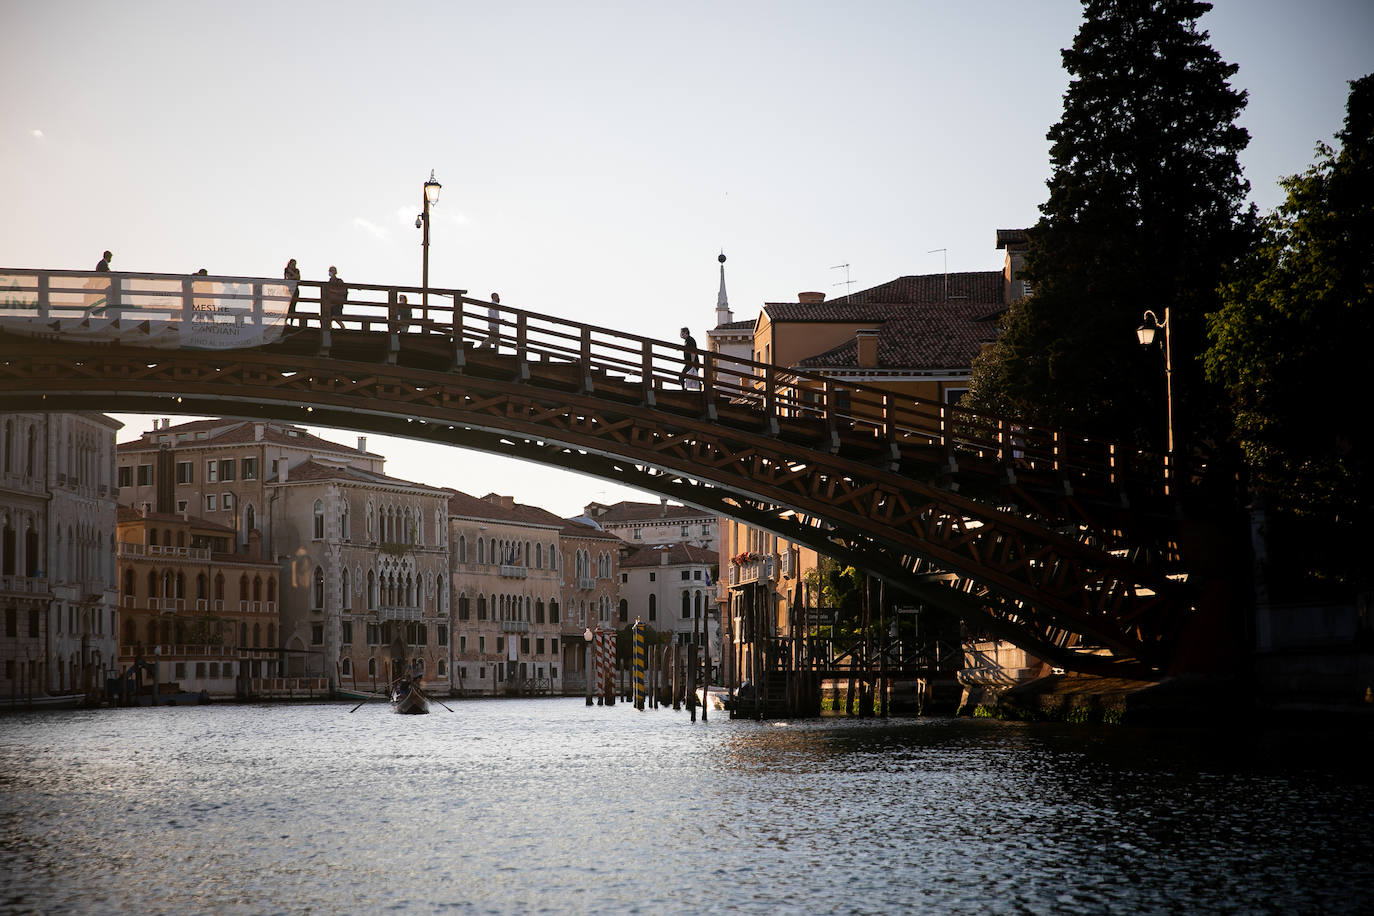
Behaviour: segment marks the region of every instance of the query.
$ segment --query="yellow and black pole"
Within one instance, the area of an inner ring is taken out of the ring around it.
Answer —
[[[645,706],[646,688],[645,677],[646,667],[645,628],[642,620],[636,620],[633,629],[633,649],[634,683],[635,691],[634,702],[637,709],[643,710]]]

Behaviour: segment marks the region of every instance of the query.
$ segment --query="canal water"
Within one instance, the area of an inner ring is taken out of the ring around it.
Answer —
[[[588,708],[581,699],[452,702],[428,716],[396,716],[384,705],[213,706],[0,715],[0,913],[272,914],[473,913],[1329,913],[1374,911],[1374,807],[1367,751],[1350,735],[1335,740],[1310,734],[1149,731],[956,720],[731,721],[721,712],[704,725],[670,709]]]

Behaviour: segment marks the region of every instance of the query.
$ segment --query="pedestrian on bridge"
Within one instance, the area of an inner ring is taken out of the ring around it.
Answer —
[[[321,320],[322,328],[329,322],[337,323],[339,328],[343,328],[342,316],[343,308],[347,301],[347,286],[337,275],[337,270],[336,266],[330,266],[328,270],[330,278],[325,285],[322,291],[322,310]]]
[[[684,327],[679,331],[684,343],[684,367],[681,375],[684,390],[697,391],[701,389],[701,383],[699,379],[701,362],[697,344],[688,327]]]
[[[110,272],[110,263],[113,256],[111,251],[107,250],[103,252],[103,256],[96,266],[95,270],[99,272]]]
[[[291,299],[288,308],[288,318],[295,315],[298,298],[298,290],[300,274],[296,259],[292,258],[285,265],[283,276],[291,285]]]

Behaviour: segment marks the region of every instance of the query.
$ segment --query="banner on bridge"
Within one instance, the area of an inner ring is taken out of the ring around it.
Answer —
[[[90,272],[0,271],[0,332],[42,339],[116,343],[141,347],[219,350],[258,346],[280,340],[296,296],[296,282],[253,278]]]

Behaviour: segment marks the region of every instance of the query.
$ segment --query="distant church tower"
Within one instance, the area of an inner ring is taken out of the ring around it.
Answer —
[[[720,280],[716,311],[716,323],[717,327],[732,323],[733,315],[729,305],[726,287],[724,269],[726,258],[722,251],[718,258],[720,266]]]

